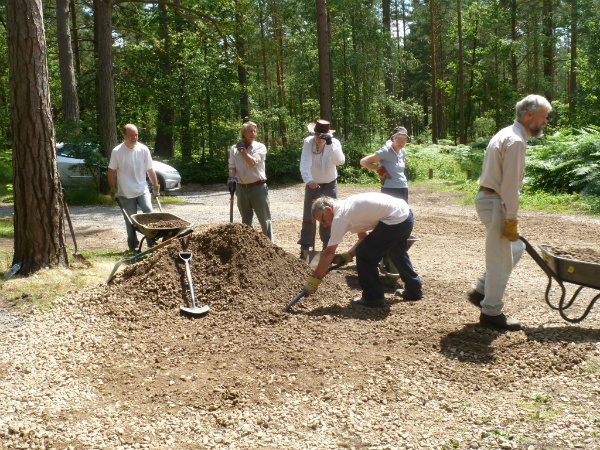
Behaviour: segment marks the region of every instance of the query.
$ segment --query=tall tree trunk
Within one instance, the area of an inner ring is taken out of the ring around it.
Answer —
[[[510,15],[511,39],[512,43],[511,58],[511,69],[512,83],[514,91],[517,92],[518,85],[517,70],[517,56],[516,52],[517,38],[517,24],[516,20],[517,14],[517,0],[511,0],[510,5]]]
[[[81,60],[79,42],[79,31],[77,23],[77,12],[75,4],[75,0],[69,0],[69,6],[71,18],[72,26],[71,33],[73,54],[74,52],[75,69],[77,74],[80,75],[82,72]]]
[[[331,122],[332,118],[331,91],[329,60],[328,25],[327,18],[327,7],[326,0],[316,0],[317,18],[318,51],[319,67],[320,95],[320,118]]]
[[[279,96],[279,105],[281,109],[285,106],[285,90],[284,77],[282,32],[278,20],[278,7],[276,3],[277,0],[271,0],[271,8],[274,40],[277,49],[276,52],[276,65],[277,81]],[[280,117],[280,133],[282,138],[283,146],[287,145],[287,129],[285,121],[283,117]]]
[[[472,102],[472,94],[474,82],[475,72],[475,66],[477,54],[477,47],[478,43],[477,39],[478,25],[478,20],[475,20],[475,29],[473,35],[473,47],[471,61],[471,66],[470,75],[469,86],[467,90],[467,102],[466,109],[465,128],[467,128],[471,122]]]
[[[97,65],[96,77],[97,89],[97,125],[100,144],[105,157],[110,158],[110,153],[117,143],[117,134],[112,57],[112,0],[94,0],[94,29]]]
[[[555,79],[554,61],[555,57],[554,27],[553,16],[553,7],[552,0],[543,0],[543,8],[542,12],[543,20],[543,25],[544,43],[543,47],[544,61],[544,65],[543,69],[545,82],[545,97],[551,102],[553,98],[553,91]]]
[[[457,19],[458,35],[458,39],[459,77],[459,128],[459,140],[461,144],[467,144],[464,113],[464,57],[463,52],[462,29],[462,21],[461,0],[457,0],[457,8],[458,14]]]
[[[391,63],[387,62],[392,53],[391,50],[391,0],[382,0],[382,22],[383,34],[385,41],[386,56],[385,61],[385,90],[387,98],[385,112],[386,110],[386,117],[388,121],[388,128],[392,128],[394,126],[395,118],[390,103],[394,97],[394,88],[392,67]]]
[[[573,121],[577,108],[575,95],[577,87],[577,45],[578,23],[578,5],[577,0],[571,0],[571,25],[570,29],[571,37],[571,43],[570,47],[571,51],[570,60],[570,73],[569,78],[570,78],[568,98],[569,104],[569,109]]]
[[[57,12],[56,16],[57,26],[59,67],[60,71],[62,100],[63,114],[64,119],[71,119],[79,123],[79,108],[73,60],[73,55],[70,30],[69,25],[69,0],[56,0],[56,8]]]
[[[156,121],[156,136],[154,153],[158,156],[169,158],[174,156],[174,134],[173,130],[175,119],[175,107],[172,100],[172,94],[170,96],[172,67],[171,58],[171,41],[166,6],[159,3],[160,36],[163,45],[158,51],[158,60],[160,64],[161,80],[161,88],[159,92],[158,109]]]
[[[269,110],[268,68],[267,59],[266,38],[264,22],[263,9],[266,5],[260,5],[259,15],[259,19],[261,32],[261,49],[263,65],[264,98],[264,104],[263,106],[265,111]],[[270,129],[268,120],[266,120],[263,125],[264,133],[264,143],[268,149],[269,143],[269,133]]]
[[[397,51],[398,59],[398,90],[397,99],[403,99],[403,85],[402,62],[402,55],[400,43],[400,33],[399,29],[400,25],[399,21],[399,17],[398,0],[394,0],[395,10],[396,34]]]
[[[429,0],[430,12],[431,42],[431,56],[432,88],[431,110],[432,118],[431,124],[432,134],[432,142],[436,145],[438,140],[437,119],[437,85],[436,62],[436,49],[435,16],[435,11],[434,0]]]
[[[244,122],[249,120],[249,99],[247,85],[247,70],[245,60],[245,47],[246,45],[243,33],[245,28],[244,25],[244,7],[239,0],[235,0],[236,7],[235,18],[236,25],[235,32],[236,51],[238,55],[237,71],[238,73],[238,81],[240,85],[240,117],[243,123]]]
[[[403,28],[403,44],[404,64],[405,70],[404,83],[403,98],[405,101],[408,97],[409,85],[408,56],[406,37],[406,9],[405,0],[402,0],[402,6]],[[403,116],[403,123],[406,127],[409,134],[413,134],[412,129],[412,117],[407,117],[405,122],[405,116]]]
[[[59,265],[68,266],[68,260],[64,235],[64,224],[63,205],[56,160],[54,127],[52,117],[48,76],[47,55],[42,9],[42,0],[6,0],[5,6],[9,72],[11,115],[11,130],[13,162],[14,210],[14,250],[13,263],[23,262],[21,272],[27,274],[42,268]]]

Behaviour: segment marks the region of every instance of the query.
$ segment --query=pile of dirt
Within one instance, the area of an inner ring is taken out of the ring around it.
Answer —
[[[153,253],[145,260],[130,265],[116,275],[105,293],[97,297],[107,309],[108,314],[134,321],[144,318],[143,310],[150,308],[178,312],[180,305],[191,306],[191,298],[185,271],[185,263],[179,256],[179,252],[192,252],[190,265],[197,306],[209,305],[212,314],[227,313],[242,314],[244,320],[254,319],[259,321],[270,320],[283,315],[283,309],[302,289],[303,284],[310,272],[309,266],[272,243],[264,235],[243,224],[237,223],[216,226],[200,233],[196,232],[177,240]]]

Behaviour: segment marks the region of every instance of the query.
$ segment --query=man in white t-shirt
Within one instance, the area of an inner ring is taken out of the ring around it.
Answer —
[[[152,158],[148,147],[138,142],[138,130],[134,124],[126,124],[123,128],[123,134],[124,142],[113,149],[111,155],[108,171],[108,179],[111,197],[114,201],[118,197],[123,208],[129,216],[137,213],[138,205],[144,213],[152,213],[151,197],[146,180],[146,173],[153,185],[153,196],[159,196],[159,185],[156,174],[152,166]],[[126,219],[127,237],[129,251],[136,251],[139,244],[136,232]],[[147,245],[151,247],[154,243],[150,240]]]
[[[384,288],[379,276],[378,265],[384,254],[388,251],[390,258],[399,271],[400,277],[404,283],[406,289],[397,289],[396,294],[407,300],[414,301],[422,298],[422,281],[414,270],[407,251],[407,244],[413,228],[414,220],[412,212],[405,201],[382,193],[361,193],[342,200],[336,200],[330,197],[321,197],[315,201],[312,211],[314,218],[326,227],[332,227],[328,245],[322,254],[318,265],[312,276],[309,277],[304,287],[305,295],[309,295],[315,292],[331,263],[350,262],[356,255],[359,283],[363,293],[361,297],[357,297],[352,300],[353,304],[371,307],[380,307],[385,305]],[[359,240],[349,251],[335,256],[336,249],[347,232],[357,233]]]

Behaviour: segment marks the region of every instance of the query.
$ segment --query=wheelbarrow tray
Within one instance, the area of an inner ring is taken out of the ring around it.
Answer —
[[[191,223],[179,217],[169,213],[159,212],[155,213],[141,213],[132,215],[131,219],[139,231],[148,239],[154,240],[162,238],[164,240],[168,239],[176,235],[180,232],[191,227]],[[181,222],[181,226],[170,228],[157,227],[156,225],[163,221],[177,221]]]
[[[542,251],[544,261],[556,274],[561,280],[579,285],[596,289],[600,289],[600,264],[564,258],[557,256],[552,253],[551,249],[556,247],[548,245],[538,245]]]

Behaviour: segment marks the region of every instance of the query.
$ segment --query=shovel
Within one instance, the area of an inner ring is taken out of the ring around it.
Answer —
[[[312,250],[309,250],[305,260],[312,269],[316,268],[319,262],[322,251],[318,251],[315,249],[317,222],[313,215],[312,220]],[[314,206],[315,199],[311,200]]]
[[[78,254],[77,244],[73,227],[66,199],[66,192],[64,188],[62,188],[63,200],[64,205],[64,209],[67,220],[74,245],[74,251],[72,254],[73,257],[84,264],[89,268],[92,264],[80,254]]]
[[[192,233],[194,228],[189,228],[176,235],[158,244],[151,248],[132,257],[119,260],[115,265],[106,282],[106,285],[110,283],[120,265],[124,262],[128,262],[138,258],[142,256],[157,250],[169,244],[174,240],[181,238]],[[129,215],[125,217],[129,219]]]
[[[305,292],[306,291],[302,290],[299,295],[294,298],[288,305],[284,310],[284,312],[290,312],[292,306],[305,296]],[[337,269],[346,264],[345,262],[342,263],[334,265],[330,265],[323,277],[326,275],[331,271]]]
[[[237,183],[233,183],[229,186],[230,198],[230,223],[233,223],[234,205],[234,195],[236,188]]]
[[[180,252],[179,257],[185,262],[186,272],[192,303],[191,307],[180,306],[180,311],[184,313],[195,315],[200,315],[205,313],[209,311],[208,304],[200,308],[196,307],[195,298],[192,279],[190,269],[189,262],[192,257],[192,252]]]

